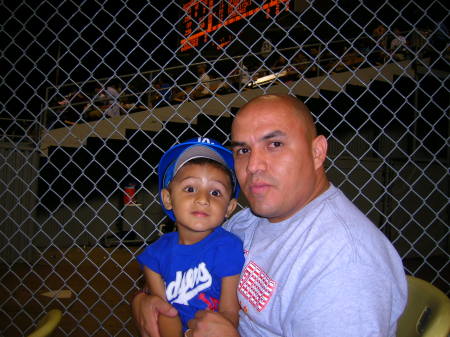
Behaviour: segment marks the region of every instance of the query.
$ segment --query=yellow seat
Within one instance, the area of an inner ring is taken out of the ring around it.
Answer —
[[[36,330],[35,330],[27,337],[43,337],[50,336],[52,332],[56,329],[62,317],[62,312],[58,309],[52,309],[40,320],[37,326]]]
[[[398,322],[397,333],[397,337],[448,337],[450,330],[450,300],[443,292],[431,284],[423,280],[411,276],[407,276],[408,286],[408,301],[404,312]]]

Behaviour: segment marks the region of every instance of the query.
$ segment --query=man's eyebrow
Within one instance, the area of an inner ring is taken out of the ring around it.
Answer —
[[[286,136],[286,133],[280,130],[275,130],[265,135],[260,139],[261,141],[273,139],[272,138],[282,137]],[[234,148],[242,146],[245,146],[248,145],[244,142],[235,141],[231,141],[230,147],[233,149]]]
[[[232,148],[238,147],[241,146],[245,146],[246,143],[244,142],[231,141],[230,146]]]
[[[278,137],[282,137],[286,136],[286,133],[280,130],[276,130],[274,131],[269,133],[265,135],[260,139],[263,140],[267,140]]]

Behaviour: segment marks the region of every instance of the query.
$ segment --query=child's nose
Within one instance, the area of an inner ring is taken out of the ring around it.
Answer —
[[[203,205],[208,205],[209,203],[209,193],[206,191],[199,191],[199,193],[197,195],[196,202]]]

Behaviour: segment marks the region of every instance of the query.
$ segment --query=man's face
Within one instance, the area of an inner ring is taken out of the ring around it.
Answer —
[[[308,136],[304,121],[299,116],[283,99],[276,99],[254,101],[241,110],[233,123],[232,132],[232,140],[235,163],[236,174],[242,190],[250,204],[253,212],[259,216],[268,218],[272,222],[278,222],[289,218],[297,212],[317,195],[319,169],[321,169],[324,157],[312,154],[317,152],[315,148],[317,139],[321,145],[325,145],[320,150],[326,152],[326,141],[322,136],[313,140]]]

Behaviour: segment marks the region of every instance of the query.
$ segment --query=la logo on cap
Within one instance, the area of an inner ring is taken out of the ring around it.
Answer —
[[[202,143],[206,143],[211,144],[211,142],[209,138],[198,137],[198,142]]]

